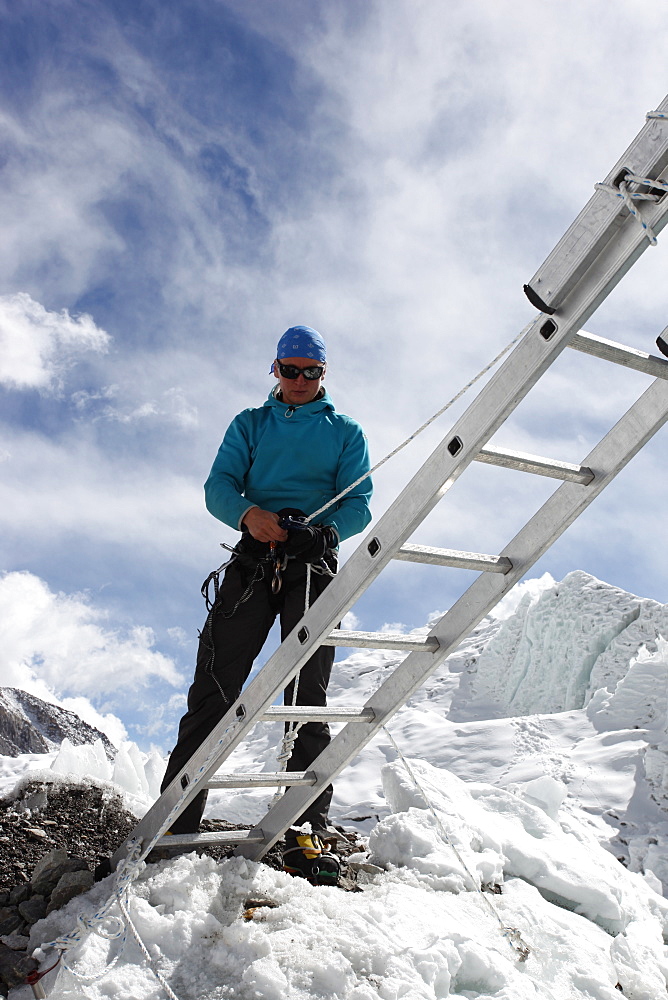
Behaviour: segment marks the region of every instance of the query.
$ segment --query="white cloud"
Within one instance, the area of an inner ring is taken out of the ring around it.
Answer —
[[[58,699],[54,696],[45,699],[43,695],[39,695],[47,701],[51,701],[74,713],[85,722],[103,732],[115,747],[119,748],[124,741],[128,739],[128,733],[123,721],[111,712],[99,712],[87,697],[82,696]]]
[[[211,464],[208,456],[198,477],[187,476],[173,461],[151,465],[149,460],[128,460],[126,453],[106,453],[73,432],[55,441],[34,432],[14,433],[8,442],[11,453],[0,478],[0,534],[4,534],[4,551],[10,554],[3,568],[22,568],[28,537],[32,546],[38,542],[44,552],[65,536],[91,539],[97,544],[112,544],[132,553],[132,562],[139,567],[142,560],[165,558],[204,567],[218,558],[217,542],[232,537],[234,533],[211,517],[204,508],[202,485]],[[66,557],[78,558],[67,542]],[[219,442],[211,440],[212,456]]]
[[[102,402],[114,399],[121,395],[118,385],[112,385],[95,392],[80,390],[74,393],[71,397],[75,407],[81,413],[93,414],[92,420],[105,420],[127,425],[150,421],[155,423],[172,424],[183,430],[190,430],[198,426],[198,408],[189,402],[183,389],[179,387],[171,387],[163,391],[157,399],[150,399],[124,408],[108,403],[96,411],[96,407]]]
[[[89,351],[106,352],[110,339],[106,332],[97,327],[90,315],[72,317],[66,309],[59,312],[48,311],[25,292],[0,297],[0,383],[21,389],[33,388],[47,390],[57,387],[64,371],[72,364],[77,354]]]
[[[125,636],[104,626],[104,612],[93,607],[84,597],[53,593],[44,581],[29,572],[10,572],[0,578],[0,670],[4,685],[22,688],[43,697],[48,691],[62,699],[114,697],[116,701],[124,691],[134,691],[158,679],[177,687],[183,681],[170,659],[154,649],[155,636],[150,628],[135,626]],[[82,706],[83,702],[69,702]]]
[[[361,623],[359,617],[351,610],[346,613],[341,622],[341,629],[352,631],[356,631],[360,629],[360,625]]]
[[[183,647],[186,647],[190,645],[191,640],[185,630],[179,626],[175,626],[167,629],[167,634],[172,641]]]
[[[72,398],[77,420],[56,439],[30,429],[8,433],[0,492],[0,527],[14,536],[15,567],[31,547],[60,545],[65,559],[77,559],[70,538],[112,544],[141,571],[158,560],[209,567],[218,540],[233,534],[204,513],[201,486],[227,422],[241,407],[260,404],[272,380],[265,373],[277,335],[294,321],[321,327],[331,351],[329,386],[338,408],[363,422],[376,460],[405,438],[509,341],[533,313],[520,290],[660,98],[654,62],[645,55],[668,37],[666,11],[638,20],[631,34],[618,29],[629,8],[622,1],[536,5],[534,0],[473,0],[465,5],[423,0],[322,5],[300,32],[279,5],[259,1],[235,4],[241,22],[278,41],[299,76],[315,83],[316,100],[303,121],[326,167],[295,197],[280,175],[222,109],[215,128],[191,113],[160,64],[134,50],[131,36],[101,24],[90,35],[136,97],[135,105],[83,101],[66,75],[41,79],[30,114],[5,122],[21,155],[6,166],[0,200],[4,231],[0,260],[9,287],[30,287],[44,301],[67,300],[109,286],[109,325],[124,345],[105,359],[100,384],[80,386]],[[570,352],[542,388],[538,402],[523,406],[497,443],[574,462],[583,458],[599,425],[611,421],[633,376]],[[486,469],[474,471],[413,541],[495,551],[513,535],[521,501],[534,498],[526,479]],[[262,256],[237,259],[226,251],[227,230],[212,206],[210,189],[193,168],[199,149],[218,141],[248,169],[269,224]],[[650,351],[652,338],[634,320],[661,316],[668,235],[663,235],[614,295],[605,320],[630,326],[616,338]],[[161,302],[150,316],[142,292],[119,283],[113,269],[133,248],[103,207],[126,199],[136,185],[159,194],[164,211],[144,221],[152,252],[138,262],[138,277],[159,275]],[[637,502],[658,530],[666,480],[657,444],[649,476],[597,502],[598,521],[610,535]],[[449,414],[379,473],[373,507],[377,519],[462,408]],[[25,385],[56,386],[68,344],[41,330],[47,348],[10,361]],[[658,595],[665,576],[658,545],[644,548],[639,528],[615,582],[637,589],[626,577],[630,566],[648,569],[648,592]],[[413,568],[427,607],[446,604],[446,575]],[[569,537],[581,539],[576,564],[591,568],[594,547],[576,525]],[[378,600],[378,615],[402,619],[401,596]],[[33,303],[45,316],[70,320],[77,349],[84,347],[81,324]],[[135,108],[150,108],[158,124],[149,128]],[[173,434],[197,426],[194,399],[203,413],[198,434]],[[105,579],[114,576],[112,548],[104,556]],[[598,313],[591,331],[613,337]]]

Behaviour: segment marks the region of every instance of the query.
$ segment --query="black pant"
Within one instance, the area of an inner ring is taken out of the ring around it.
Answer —
[[[283,575],[282,587],[276,595],[271,592],[271,568],[242,557],[234,561],[226,570],[218,596],[201,633],[194,680],[188,694],[188,709],[180,723],[177,743],[170,756],[161,790],[168,786],[237,699],[276,617],[280,615],[282,640],[290,633],[305,613],[306,565],[291,559]],[[321,646],[300,670],[297,705],[326,706],[326,692],[334,657],[334,647]],[[328,723],[308,722],[300,727],[291,758],[287,765],[288,771],[304,771],[330,742]],[[198,794],[171,825],[172,833],[197,832],[206,804],[207,790]],[[297,823],[310,822],[314,831],[325,830],[333,790],[330,784],[306,810]],[[320,595],[331,577],[311,573],[310,604]],[[254,575],[259,576],[246,600],[239,604],[229,618],[225,617],[245,594]],[[284,691],[284,704],[292,703],[293,681]]]

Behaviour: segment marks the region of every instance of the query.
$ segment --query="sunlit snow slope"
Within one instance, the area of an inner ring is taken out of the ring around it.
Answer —
[[[423,788],[416,788],[386,733],[381,732],[336,782],[333,819],[369,835],[369,859],[381,869],[357,895],[311,885],[261,865],[233,859],[221,865],[193,855],[146,869],[138,879],[133,907],[137,924],[159,968],[181,999],[339,997],[354,1000],[451,997],[503,1000],[617,1000],[657,1000],[668,995],[668,903],[661,893],[668,881],[668,609],[574,571],[557,585],[549,576],[517,587],[459,648],[388,726]],[[161,988],[133,945],[105,979],[84,989],[62,974],[54,998],[131,995],[138,1000],[160,997]],[[336,664],[330,690],[330,705],[362,705],[398,659],[394,653],[364,650]],[[157,781],[156,762],[126,746],[113,772],[139,812]],[[233,756],[233,769],[273,770],[281,726],[261,726]],[[208,814],[245,822],[260,819],[269,795],[241,790],[211,794]],[[92,913],[110,891],[109,880],[33,929],[32,945],[69,929],[82,906]],[[66,746],[53,766],[58,770],[93,774],[102,754]],[[89,974],[118,947],[95,939],[77,951],[77,960]],[[241,917],[247,898],[264,893],[279,905],[246,922]],[[527,962],[519,963],[502,926],[516,927],[532,950]],[[41,765],[38,756],[12,763],[17,770]],[[482,886],[501,886],[500,896],[475,891]]]
[[[651,600],[638,598],[576,570],[557,585],[549,576],[520,586],[487,618],[397,715],[389,727],[402,752],[451,771],[465,781],[486,781],[505,788],[546,776],[563,783],[563,812],[583,819],[600,840],[635,871],[650,870],[668,886],[668,642],[668,607]],[[386,735],[381,733],[336,781],[333,819],[368,831],[388,810],[379,775],[381,765],[397,756]],[[336,664],[330,688],[330,705],[360,705],[365,702],[400,656],[391,652],[363,650]],[[260,726],[233,759],[234,769],[274,770],[280,726]],[[269,795],[242,790],[211,795],[210,815],[249,821],[260,819]]]

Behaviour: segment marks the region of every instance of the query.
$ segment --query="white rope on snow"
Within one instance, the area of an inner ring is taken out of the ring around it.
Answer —
[[[452,850],[469,878],[474,889],[479,894],[499,925],[502,934],[516,953],[520,962],[526,961],[530,954],[531,949],[522,938],[519,929],[504,924],[500,915],[471,872],[446,830],[430,799],[388,728],[384,724],[383,729],[393,745],[413,783],[423,798],[444,840]]]
[[[105,977],[117,963],[122,955],[127,941],[127,931],[130,930],[155,977],[171,1000],[179,1000],[162,975],[153,965],[153,960],[136,927],[129,912],[130,899],[129,892],[140,871],[140,866],[162,835],[158,831],[148,843],[135,842],[129,849],[128,856],[121,861],[117,869],[112,893],[98,910],[91,917],[79,913],[75,929],[68,933],[41,945],[42,950],[53,949],[61,953],[63,967],[76,978],[85,983],[93,983]],[[64,956],[67,951],[81,943],[84,934],[94,933],[107,940],[122,939],[118,954],[97,974],[91,977],[81,973],[68,964]],[[227,727],[197,772],[197,777],[206,769],[216,755],[222,742],[242,721],[238,717]],[[164,829],[168,829],[171,822],[179,813],[181,805],[191,789],[188,785],[164,821]],[[117,904],[121,913],[120,917],[109,912]],[[104,925],[106,920],[115,925],[115,929],[110,929]]]

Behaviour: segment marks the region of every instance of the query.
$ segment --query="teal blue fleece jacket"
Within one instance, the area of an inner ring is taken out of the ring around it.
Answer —
[[[326,392],[321,398],[299,406],[291,406],[275,398],[272,391],[263,406],[244,410],[234,418],[225,435],[205,486],[206,507],[212,515],[240,531],[242,518],[252,506],[276,512],[285,507],[298,508],[309,516],[370,469],[367,442],[360,425],[350,417],[336,412],[332,400]],[[369,503],[372,492],[371,478],[367,478],[315,520],[334,527],[341,541],[362,531],[371,519]]]

